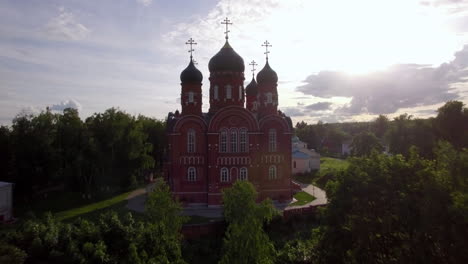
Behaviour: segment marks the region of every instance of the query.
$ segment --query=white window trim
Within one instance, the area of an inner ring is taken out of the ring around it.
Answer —
[[[192,182],[197,180],[197,176],[196,169],[195,167],[189,167],[187,171],[187,180]]]
[[[187,151],[188,153],[192,153],[196,152],[196,134],[194,129],[189,129],[187,133]]]
[[[228,85],[225,86],[225,90],[226,94],[225,98],[228,99],[232,99],[232,86],[228,84]]]
[[[220,173],[220,182],[229,182],[229,171],[226,167],[222,167],[224,168],[221,168]]]
[[[214,85],[214,92],[213,90],[214,95],[213,95],[215,100],[218,100],[219,98],[219,89],[218,85]]]
[[[277,136],[276,129],[271,128],[270,130],[269,128],[268,139],[268,146],[269,152],[276,152],[277,150]]]
[[[188,101],[189,103],[193,103],[194,101],[194,92],[188,92]]]
[[[245,128],[241,128],[239,131],[239,152],[248,152],[248,138],[247,129]]]
[[[239,175],[238,179],[241,180],[248,180],[248,169],[246,167],[242,167],[242,169],[241,167],[239,171]]]
[[[228,135],[229,137],[228,130],[226,129],[222,129],[220,133],[220,146],[219,150],[221,153],[225,153],[228,152]]]
[[[228,152],[234,153],[238,152],[238,132],[236,128],[231,128],[229,135],[229,143],[230,151]]]
[[[268,173],[268,178],[271,180],[277,179],[277,169],[275,165],[271,165],[269,168]]]

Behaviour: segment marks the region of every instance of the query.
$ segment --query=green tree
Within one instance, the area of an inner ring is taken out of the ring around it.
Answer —
[[[144,237],[144,242],[152,246],[148,252],[149,255],[158,257],[153,260],[157,263],[183,263],[181,249],[181,236],[180,231],[184,222],[187,221],[185,217],[181,216],[181,205],[173,199],[168,186],[162,179],[158,179],[155,184],[153,191],[149,193],[145,206],[145,212],[147,220],[147,231]]]
[[[446,165],[422,158],[412,148],[407,159],[400,155],[390,156],[376,154],[363,158],[353,158],[348,169],[337,177],[337,181],[327,185],[327,194],[329,198],[329,204],[326,210],[320,241],[313,250],[319,253],[319,262],[328,263],[462,263],[467,260],[468,254],[462,249],[468,242],[468,232],[464,226],[467,222],[463,217],[463,209],[456,210],[456,201],[450,187],[451,173],[439,167],[450,167],[453,171],[466,170],[466,166],[458,162],[454,165]],[[449,156],[453,154],[449,147],[442,151]],[[466,189],[458,192],[466,193]]]
[[[371,126],[371,130],[378,138],[382,139],[385,134],[389,128],[390,124],[390,122],[386,115],[380,115],[372,122]]]
[[[457,101],[449,101],[443,106],[438,109],[438,114],[435,120],[435,125],[439,134],[441,138],[450,142],[454,146],[459,149],[464,147],[468,147],[468,108],[464,107],[463,102]]]
[[[225,235],[223,250],[223,256],[219,263],[273,263],[275,254],[274,246],[263,229],[263,224],[270,222],[273,216],[278,213],[272,204],[271,200],[265,200],[259,204],[256,203],[257,195],[253,185],[247,181],[238,181],[230,188],[224,189],[223,193],[224,215],[226,221],[229,225]]]
[[[377,151],[378,152],[382,152],[384,149],[378,138],[372,133],[370,132],[362,132],[354,137],[352,142],[351,144],[352,152],[351,150],[352,155],[357,156],[369,156],[373,150]]]

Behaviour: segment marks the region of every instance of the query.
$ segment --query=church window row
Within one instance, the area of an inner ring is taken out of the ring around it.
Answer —
[[[229,149],[228,146],[228,130],[226,129],[222,129],[220,133],[220,152],[224,153],[228,153],[247,152],[248,150],[247,144],[248,144],[247,132],[247,128],[242,128],[238,130],[236,128],[232,128],[230,129],[229,144]]]
[[[225,167],[222,167],[220,171],[220,181],[223,182],[227,182],[231,181],[231,178],[233,178],[237,177],[238,180],[247,180],[248,178],[248,169],[245,167],[240,168],[239,171],[239,175],[237,175],[237,168],[231,168],[231,171],[229,171],[229,169]]]
[[[196,138],[195,131],[194,129],[189,129],[187,133],[187,152],[190,153],[194,153],[196,151],[195,146],[195,142]]]
[[[218,157],[217,160],[217,164],[220,165],[237,165],[250,164],[251,162],[251,161],[250,157]]]
[[[284,162],[285,159],[283,155],[262,155],[261,158],[261,162],[264,163],[279,163]]]
[[[232,92],[233,87],[229,84],[228,83],[225,87],[225,94],[226,98],[224,99],[233,99]],[[215,100],[219,100],[219,87],[218,85],[214,85],[213,90],[213,97]],[[238,93],[239,97],[239,101],[243,99],[243,94],[242,85],[240,85],[238,89],[239,89]],[[189,102],[191,102],[190,99],[190,93],[189,96]]]

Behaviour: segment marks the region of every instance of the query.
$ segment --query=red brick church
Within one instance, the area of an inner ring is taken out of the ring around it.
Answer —
[[[245,88],[244,85],[244,73],[245,67],[243,58],[237,54],[228,41],[227,28],[224,47],[209,60],[209,109],[207,113],[202,113],[202,73],[196,68],[191,55],[189,64],[181,73],[181,112],[169,113],[167,120],[168,152],[165,168],[165,176],[175,197],[185,204],[205,204],[209,206],[216,206],[222,204],[222,189],[231,186],[236,180],[247,180],[253,183],[261,199],[268,198],[283,202],[292,199],[291,164],[291,145],[292,123],[290,118],[278,110],[277,73],[269,66],[268,55],[269,42],[265,41],[266,53],[266,64]],[[187,44],[195,44],[191,38]],[[226,19],[224,24],[228,25],[230,21]],[[190,54],[194,51],[190,47]]]

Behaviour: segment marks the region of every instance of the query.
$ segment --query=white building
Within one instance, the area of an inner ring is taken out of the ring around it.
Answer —
[[[12,220],[13,216],[12,211],[12,191],[13,185],[12,183],[4,182],[0,182],[0,222],[4,222]]]
[[[312,149],[307,149],[307,144],[299,140],[297,136],[292,137],[292,174],[308,172],[312,170],[318,170],[320,167],[320,155]]]

